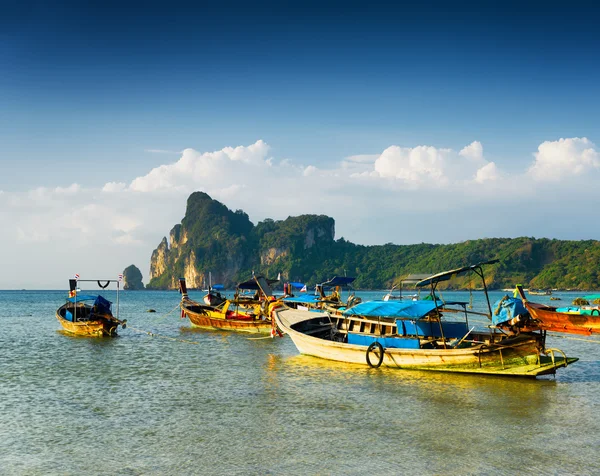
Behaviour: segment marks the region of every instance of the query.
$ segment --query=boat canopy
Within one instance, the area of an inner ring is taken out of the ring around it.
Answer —
[[[85,301],[93,300],[94,302],[95,311],[99,313],[103,313],[107,314],[111,313],[111,308],[112,302],[107,300],[103,296],[99,295],[79,295],[79,296],[67,298],[68,302]]]
[[[304,283],[296,282],[290,282],[289,284],[295,288],[298,289],[302,289],[305,285]]]
[[[481,262],[477,264],[460,268],[455,269],[448,271],[436,274],[432,276],[417,283],[415,287],[422,287],[438,283],[443,281],[447,281],[455,277],[475,270],[482,267],[483,265],[494,264],[499,262],[498,258],[490,261]]]
[[[304,294],[299,296],[287,297],[283,299],[283,302],[299,303],[314,304],[320,302],[320,300],[319,296],[314,295],[310,294]]]
[[[214,284],[216,285],[212,285],[211,288],[215,290],[222,290],[224,289],[224,285],[220,284]]]
[[[371,301],[358,304],[344,311],[343,316],[350,316],[381,317],[397,318],[420,319],[440,306],[434,300],[420,300],[418,301]]]
[[[238,289],[247,290],[256,290],[260,289],[257,280],[263,278],[262,276],[256,276],[249,280],[238,284],[237,287]],[[266,279],[267,284],[270,286],[276,283],[280,281],[276,279],[275,279]]]
[[[353,277],[341,277],[335,276],[335,277],[326,282],[325,282],[320,285],[324,288],[328,288],[340,286],[347,286],[351,283],[357,278]]]

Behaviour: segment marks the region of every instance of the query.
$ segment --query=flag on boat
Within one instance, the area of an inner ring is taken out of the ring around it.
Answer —
[[[118,280],[121,281],[123,281],[123,274],[119,274],[118,276]]]
[[[80,275],[76,273],[74,276],[75,279],[79,279]]]
[[[307,288],[306,284],[301,288],[300,292],[307,292]]]

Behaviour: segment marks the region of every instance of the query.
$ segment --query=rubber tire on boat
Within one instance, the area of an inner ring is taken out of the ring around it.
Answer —
[[[382,345],[378,342],[374,342],[369,345],[366,354],[366,360],[368,365],[373,368],[379,368],[382,364],[384,356],[384,350]],[[375,350],[377,347],[379,351],[379,358],[375,365],[372,363],[370,357],[371,352]]]
[[[590,315],[594,316],[592,315],[599,315],[600,317],[600,310],[596,309],[593,309],[590,314]],[[596,314],[593,313],[596,312]]]

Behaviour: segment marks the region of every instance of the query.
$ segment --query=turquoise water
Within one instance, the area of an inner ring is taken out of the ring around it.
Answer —
[[[553,377],[529,380],[378,369],[336,363],[299,355],[289,339],[255,339],[243,334],[191,330],[176,308],[180,295],[175,292],[121,292],[120,313],[131,325],[115,339],[76,338],[62,333],[53,313],[65,299],[65,291],[0,291],[0,384],[0,474],[240,474],[458,474],[594,474],[600,465],[600,338],[550,336],[548,344],[582,359]],[[445,293],[445,299],[469,299],[468,293]],[[570,303],[575,294],[563,293],[561,304]],[[366,298],[381,297],[384,293],[358,293]],[[549,297],[535,296],[535,302],[549,302]],[[494,301],[504,293],[491,293]],[[483,306],[479,297],[474,307]]]

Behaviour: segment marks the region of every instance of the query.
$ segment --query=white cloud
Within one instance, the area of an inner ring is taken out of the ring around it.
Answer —
[[[223,177],[237,175],[237,170],[248,166],[263,167],[268,166],[266,162],[269,147],[262,139],[249,146],[227,147],[218,151],[201,153],[190,148],[184,150],[180,159],[174,163],[157,167],[150,171],[147,175],[134,179],[129,186],[131,190],[139,192],[148,192],[171,189],[190,190],[203,185],[209,185],[214,177],[223,174],[227,174]]]
[[[77,193],[81,190],[81,187],[77,184],[75,183],[65,188],[61,187],[57,187],[53,190],[58,194],[71,195],[73,195]]]
[[[362,173],[362,175],[371,174],[384,178],[398,179],[411,189],[428,188],[442,188],[465,184],[472,181],[476,183],[497,178],[498,174],[495,164],[489,163],[484,159],[482,143],[475,141],[457,152],[451,149],[428,146],[419,146],[412,148],[404,148],[397,146],[388,147],[376,160],[372,172]]]
[[[496,166],[494,162],[491,162],[477,170],[477,172],[474,181],[478,183],[482,183],[490,181],[494,181],[499,178],[499,174]]]
[[[317,169],[315,166],[309,165],[311,166],[308,166],[304,169],[303,174],[306,177],[313,175],[316,173]]]
[[[471,159],[475,161],[479,161],[483,160],[483,148],[482,144],[478,141],[474,141],[469,145],[463,148],[458,154],[462,156]]]
[[[439,149],[429,146],[419,146],[412,148],[404,148],[396,146],[391,146],[384,150],[382,154],[377,158],[374,164],[374,171],[382,177],[401,179],[409,183],[420,184],[427,180],[432,180],[438,182],[444,182],[447,180],[444,174],[445,163],[450,152],[452,152],[448,149]]]
[[[126,188],[126,184],[122,182],[108,182],[103,186],[102,191],[102,192],[109,193],[118,192],[123,190]]]
[[[585,138],[562,138],[557,141],[548,141],[544,142],[538,147],[538,151],[534,154],[535,160],[528,172],[535,180],[542,181],[554,181],[563,180],[570,176],[580,176],[586,172],[591,171],[600,167],[600,155],[594,143]]]

